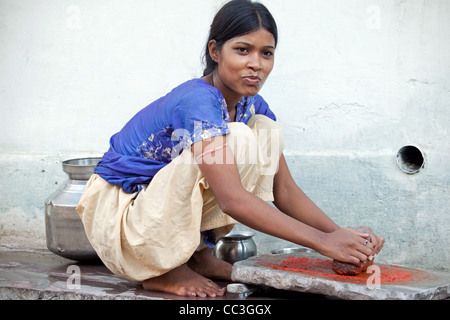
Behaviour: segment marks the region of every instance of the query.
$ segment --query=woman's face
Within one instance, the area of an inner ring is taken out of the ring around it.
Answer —
[[[274,63],[275,41],[273,35],[263,27],[255,31],[248,34],[233,38],[225,42],[219,51],[215,46],[215,41],[210,42],[210,54],[213,59],[218,65],[215,71],[214,84],[222,93],[228,103],[227,94],[230,98],[239,99],[243,96],[253,96],[257,94],[262,87],[273,68]]]

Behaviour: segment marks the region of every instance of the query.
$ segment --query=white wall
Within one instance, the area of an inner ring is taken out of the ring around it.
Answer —
[[[278,22],[280,36],[275,69],[261,92],[278,116],[286,139],[286,154],[295,179],[308,194],[334,219],[342,225],[368,224],[388,239],[380,259],[387,262],[450,271],[450,228],[448,211],[450,183],[450,146],[448,136],[450,124],[450,2],[446,0],[302,0],[264,0]],[[108,139],[136,112],[178,84],[202,73],[201,57],[209,26],[214,14],[224,1],[193,0],[143,1],[112,1],[0,0],[0,238],[0,246],[14,246],[8,236],[28,235],[44,241],[43,202],[65,179],[60,161],[82,155],[100,156],[108,148]],[[425,155],[425,168],[415,175],[407,175],[398,169],[395,159],[398,149],[409,144],[417,146]],[[280,244],[258,234],[258,239],[264,248]]]

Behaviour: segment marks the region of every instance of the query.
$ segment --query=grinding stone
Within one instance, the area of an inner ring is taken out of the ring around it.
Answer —
[[[450,296],[450,273],[445,273],[431,272],[403,267],[377,264],[381,267],[401,269],[416,272],[420,272],[424,277],[405,282],[401,282],[393,284],[385,284],[381,283],[378,287],[370,286],[365,283],[352,283],[348,281],[332,279],[323,276],[297,272],[275,269],[269,265],[279,265],[289,257],[304,257],[312,259],[316,259],[331,260],[317,253],[294,253],[296,254],[261,255],[235,263],[232,272],[232,280],[238,282],[257,285],[263,285],[279,289],[320,294],[339,297],[345,299],[370,299],[383,300],[388,299],[401,300],[444,299]]]

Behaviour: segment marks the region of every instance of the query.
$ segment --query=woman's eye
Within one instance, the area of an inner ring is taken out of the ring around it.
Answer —
[[[263,55],[266,57],[272,57],[274,53],[270,51],[266,51],[262,53],[264,54]]]
[[[240,53],[246,54],[247,52],[248,54],[248,49],[246,48],[237,48],[236,50]]]

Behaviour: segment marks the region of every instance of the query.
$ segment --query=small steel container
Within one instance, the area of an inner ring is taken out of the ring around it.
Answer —
[[[244,260],[257,254],[257,248],[256,244],[252,238],[254,234],[250,232],[234,232],[226,235],[219,239],[219,240],[213,249],[213,255],[218,258],[233,264],[238,261]]]
[[[316,252],[315,250],[305,247],[292,247],[290,248],[286,248],[276,249],[271,251],[272,254],[286,254],[305,253],[311,253]]]
[[[81,261],[99,259],[95,251],[92,247],[85,234],[84,227],[76,209],[78,203],[84,190],[88,180],[93,173],[94,169],[101,158],[82,158],[66,160],[62,162],[62,169],[69,177],[64,184],[46,199],[45,204],[45,216],[46,238],[47,248],[52,252],[58,255],[69,259]]]

